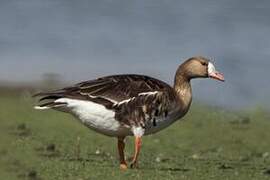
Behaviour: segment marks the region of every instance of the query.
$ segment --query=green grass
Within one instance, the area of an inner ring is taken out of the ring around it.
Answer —
[[[143,138],[142,152],[139,159],[139,169],[123,171],[119,171],[117,155],[116,139],[97,134],[83,126],[70,115],[54,111],[37,111],[32,109],[33,101],[26,95],[16,96],[12,95],[0,95],[0,179],[41,179],[45,180],[64,179],[70,180],[101,179],[193,179],[261,179],[270,179],[270,122],[269,115],[258,109],[247,112],[235,113],[198,105],[193,105],[188,115],[181,121],[177,122],[165,130],[155,135],[147,136]],[[126,155],[131,156],[133,152],[133,140],[130,136],[127,141]]]

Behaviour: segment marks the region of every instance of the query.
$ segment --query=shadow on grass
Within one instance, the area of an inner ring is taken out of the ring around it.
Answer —
[[[171,168],[160,168],[157,170],[163,171],[167,171],[180,172],[186,172],[191,171],[191,169],[183,168],[175,168],[169,167]]]

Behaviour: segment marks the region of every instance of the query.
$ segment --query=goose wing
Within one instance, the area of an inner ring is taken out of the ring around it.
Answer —
[[[172,88],[166,83],[162,81],[147,76],[127,74],[128,75],[120,75],[108,76],[100,78],[79,83],[73,86],[53,91],[47,92],[42,92],[35,95],[40,97],[40,101],[44,102],[46,103],[41,104],[40,107],[47,106],[51,107],[55,106],[54,101],[60,98],[69,98],[83,100],[87,100],[102,104],[109,108],[118,103],[127,100],[131,98],[136,97],[141,93],[149,92],[162,91],[171,91]]]

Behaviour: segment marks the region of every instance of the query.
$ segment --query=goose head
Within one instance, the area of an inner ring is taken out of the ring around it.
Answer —
[[[179,67],[177,71],[176,76],[182,76],[182,78],[189,80],[193,79],[194,78],[210,78],[221,81],[225,81],[224,76],[219,72],[216,69],[212,62],[208,59],[204,57],[200,56],[196,57],[193,57],[187,60],[182,64]]]

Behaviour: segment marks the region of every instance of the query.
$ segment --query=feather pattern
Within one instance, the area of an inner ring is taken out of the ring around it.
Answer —
[[[93,80],[82,82],[74,86],[65,88],[58,90],[49,92],[45,92],[39,93],[33,96],[38,96],[42,97],[39,101],[46,100],[51,99],[51,100],[65,97],[83,100],[90,100],[94,99],[98,97],[111,101],[118,102],[134,97],[138,96],[139,93],[158,91],[172,88],[169,85],[161,81],[147,76],[139,75],[116,75],[114,76],[108,76],[100,78]]]
[[[166,118],[172,110],[174,110],[173,106],[177,102],[174,102],[173,98],[170,93],[171,92],[165,91],[156,91],[155,93],[151,92],[147,93],[142,93],[140,94],[136,97],[132,98],[128,101],[126,100],[117,104],[113,105],[113,110],[114,108],[116,113],[115,118],[121,122],[132,127],[134,126],[139,127],[139,126],[147,129],[157,125],[157,119],[166,119]]]
[[[135,126],[139,126],[145,128],[157,126],[158,122],[157,120],[161,118],[166,118],[175,105],[176,101],[175,94],[172,88],[167,84],[159,80],[150,77],[139,75],[116,75],[114,76],[109,76],[80,83],[73,86],[54,91],[38,93],[34,96],[41,96],[40,101],[43,102],[39,107],[47,107],[56,109],[61,105],[55,100],[62,98],[66,98],[90,101],[102,105],[108,109],[115,111],[115,119],[120,122],[124,126],[132,127]]]

